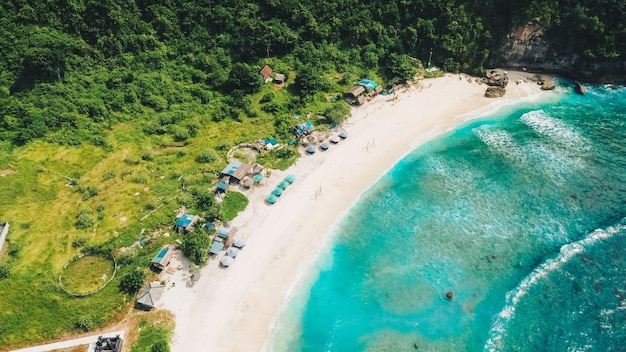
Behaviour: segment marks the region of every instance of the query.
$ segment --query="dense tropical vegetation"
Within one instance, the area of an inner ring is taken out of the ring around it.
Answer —
[[[235,193],[222,210],[207,189],[226,162],[227,151],[235,144],[274,137],[284,144],[293,139],[294,115],[310,116],[315,124],[326,125],[343,121],[350,111],[346,104],[332,98],[365,76],[380,82],[412,78],[421,63],[432,63],[449,71],[482,72],[513,25],[531,20],[544,25],[548,37],[560,52],[577,54],[585,60],[623,60],[626,50],[626,3],[613,0],[475,0],[416,0],[299,2],[288,0],[249,1],[237,0],[61,0],[57,1],[5,0],[0,5],[0,221],[8,220],[12,225],[6,248],[0,256],[0,349],[52,338],[69,331],[89,330],[122,318],[135,292],[146,278],[144,269],[159,248],[175,239],[157,236],[170,229],[175,211],[181,206],[210,220],[231,219],[247,202]],[[116,279],[99,293],[80,299],[70,298],[59,289],[56,281],[64,265],[79,253],[97,250],[116,256],[119,267]],[[258,160],[270,168],[285,168],[299,156],[293,147],[262,155]],[[207,244],[207,234],[193,233],[184,244],[197,262],[202,262]],[[265,63],[288,77],[285,85],[264,84],[258,73]],[[165,350],[162,339],[139,348]]]

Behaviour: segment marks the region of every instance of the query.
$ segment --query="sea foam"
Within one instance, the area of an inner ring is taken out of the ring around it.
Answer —
[[[484,348],[487,351],[499,351],[502,347],[502,337],[508,328],[508,324],[515,314],[517,305],[524,296],[527,295],[530,289],[553,272],[560,269],[563,265],[577,255],[583,253],[586,249],[599,242],[610,238],[621,231],[626,230],[626,218],[619,223],[605,229],[597,229],[589,234],[584,239],[563,245],[560,249],[558,256],[547,260],[534,269],[531,273],[522,280],[514,290],[508,292],[506,296],[506,306],[498,313],[489,333],[489,337]]]

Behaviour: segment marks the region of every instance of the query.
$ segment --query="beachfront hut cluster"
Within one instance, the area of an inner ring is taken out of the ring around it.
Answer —
[[[220,181],[217,185],[215,190],[216,192],[225,193],[231,184],[241,184],[246,187],[250,187],[254,182],[258,182],[259,177],[262,179],[261,175],[265,168],[258,164],[247,164],[235,159],[230,162],[220,173]],[[277,143],[272,143],[276,140],[268,140],[268,144],[273,145],[277,145]]]
[[[347,91],[344,95],[344,99],[351,105],[360,105],[382,92],[382,87],[375,82],[371,80],[367,79],[362,79],[354,86]]]

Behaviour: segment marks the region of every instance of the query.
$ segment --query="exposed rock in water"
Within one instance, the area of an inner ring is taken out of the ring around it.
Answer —
[[[447,291],[445,294],[446,298],[449,300],[453,300],[454,298],[454,293],[451,291]]]
[[[551,82],[544,82],[542,86],[541,87],[542,90],[553,90],[555,89],[555,85]]]
[[[575,84],[574,88],[575,92],[582,95],[586,94],[586,89],[580,82],[576,81]]]
[[[496,98],[501,97],[505,95],[506,91],[504,88],[500,87],[488,87],[485,93],[485,97],[492,98]]]

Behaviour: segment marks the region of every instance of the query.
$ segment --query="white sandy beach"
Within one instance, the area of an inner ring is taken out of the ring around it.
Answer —
[[[405,154],[428,140],[456,126],[464,121],[455,117],[506,99],[513,99],[541,93],[540,87],[533,82],[515,84],[515,80],[521,77],[512,75],[505,98],[491,99],[482,97],[487,86],[469,82],[465,76],[447,75],[446,77],[421,81],[423,89],[414,86],[396,95],[380,96],[361,107],[355,108],[352,116],[343,126],[349,133],[348,138],[324,152],[303,156],[287,171],[273,171],[270,178],[247,193],[251,205],[232,222],[247,243],[231,267],[226,269],[220,267],[218,262],[223,254],[211,259],[207,266],[202,269],[202,278],[193,287],[188,284],[189,273],[181,269],[171,277],[176,286],[169,286],[163,298],[163,308],[172,311],[176,316],[176,326],[172,346],[173,352],[208,351],[261,351],[270,337],[270,327],[299,272],[312,262],[329,229],[362,193]],[[290,173],[296,175],[297,181],[288,188],[275,205],[268,206],[263,200],[285,176]]]

